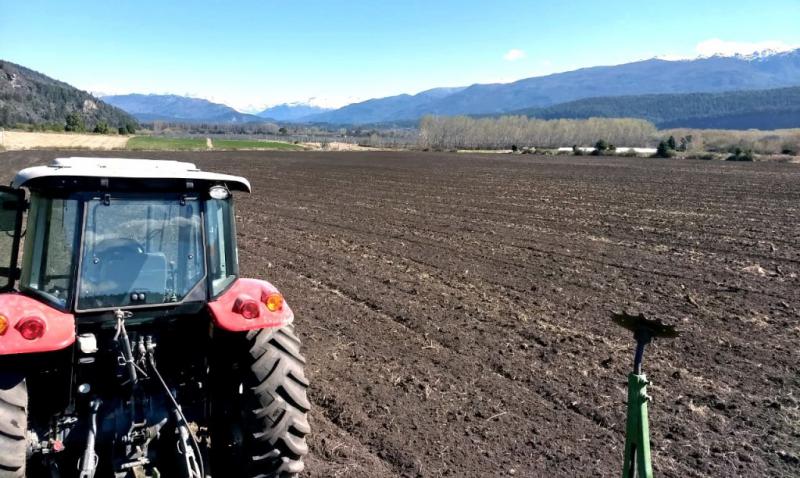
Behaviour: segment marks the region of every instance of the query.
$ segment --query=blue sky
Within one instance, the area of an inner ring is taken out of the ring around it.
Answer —
[[[432,87],[508,81],[588,66],[620,63],[657,56],[684,58],[720,51],[732,52],[771,46],[781,49],[800,46],[800,0],[744,1],[548,1],[415,1],[190,1],[72,1],[0,0],[0,58],[15,62],[93,92],[120,93],[130,92],[186,94],[221,101],[245,111],[280,102],[309,100],[334,105],[370,98],[424,90]]]

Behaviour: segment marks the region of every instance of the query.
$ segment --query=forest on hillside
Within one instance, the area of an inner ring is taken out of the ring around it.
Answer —
[[[127,131],[135,129],[137,122],[131,115],[102,101],[88,93],[29,69],[0,59],[0,127],[33,127],[37,129],[62,130],[67,129],[91,131],[99,125],[115,131],[121,127]]]
[[[660,128],[684,127],[734,129],[772,129],[800,127],[800,87],[716,93],[661,94],[588,98],[541,108],[522,109],[515,113],[541,119],[583,119],[595,117],[606,118],[640,118],[651,122]]]

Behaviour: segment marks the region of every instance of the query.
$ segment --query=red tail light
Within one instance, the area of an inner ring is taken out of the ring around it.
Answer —
[[[246,319],[253,319],[258,318],[260,314],[259,305],[255,300],[251,300],[244,303],[241,310],[241,315]]]
[[[254,319],[259,317],[260,313],[260,306],[259,302],[247,296],[238,297],[234,305],[234,311],[242,315],[246,319]]]
[[[8,318],[3,315],[0,314],[0,336],[4,335],[7,331],[9,326],[9,323]]]
[[[46,329],[46,324],[43,319],[36,317],[26,317],[16,324],[15,329],[27,340],[34,340],[43,336]]]

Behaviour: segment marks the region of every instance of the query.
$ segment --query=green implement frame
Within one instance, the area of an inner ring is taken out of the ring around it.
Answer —
[[[623,478],[653,478],[653,473],[650,448],[648,411],[648,403],[652,399],[647,393],[647,385],[650,383],[642,371],[642,365],[645,346],[657,337],[668,338],[678,337],[678,333],[673,326],[667,325],[658,320],[646,319],[643,314],[633,315],[623,312],[612,315],[615,323],[633,332],[636,340],[636,351],[634,361],[634,370],[628,377],[628,389],[626,435],[623,470]]]
[[[631,373],[628,377],[628,398],[625,453],[623,472],[623,478],[633,478],[637,469],[639,478],[653,478],[650,449],[648,414],[648,403],[650,396],[645,392],[648,382],[644,374]]]

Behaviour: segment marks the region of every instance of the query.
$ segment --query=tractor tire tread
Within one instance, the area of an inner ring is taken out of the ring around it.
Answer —
[[[260,430],[251,433],[253,450],[264,450],[263,454],[256,452],[252,456],[254,470],[269,470],[269,473],[254,473],[249,476],[283,478],[294,477],[304,470],[303,459],[309,452],[305,437],[310,431],[308,416],[311,405],[307,397],[308,382],[304,373],[305,359],[300,352],[300,340],[296,337],[292,325],[276,330],[263,330],[251,336],[250,354],[252,358],[251,372],[255,381],[251,387],[256,399],[256,407],[250,411],[255,423],[259,423]]]
[[[11,374],[0,374],[0,478],[21,478],[25,476],[27,453],[27,386],[23,376]]]

